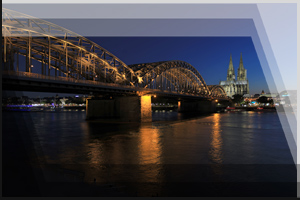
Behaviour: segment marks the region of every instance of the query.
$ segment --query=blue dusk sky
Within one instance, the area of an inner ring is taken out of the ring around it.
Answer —
[[[128,5],[106,4],[81,4],[63,5],[48,4],[42,5],[36,4],[5,4],[4,7],[48,21],[90,39],[114,54],[128,65],[132,64],[173,60],[180,60],[190,63],[199,71],[208,85],[217,84],[222,80],[226,80],[226,76],[229,62],[230,53],[232,54],[235,73],[237,73],[241,51],[243,55],[244,66],[247,70],[247,77],[249,81],[250,94],[261,93],[262,90],[269,93],[269,87],[273,92],[285,89],[281,79],[287,80],[289,88],[295,88],[296,78],[295,69],[296,59],[283,59],[292,55],[296,58],[296,46],[294,42],[296,37],[296,20],[296,10],[294,5],[277,4],[273,17],[268,17],[270,12],[269,5],[261,5],[249,4],[194,4],[188,5],[180,4],[168,5],[132,4]],[[292,68],[292,70],[278,69],[278,65]],[[272,21],[269,26],[263,27],[268,19]],[[284,27],[281,31],[277,31],[279,27]],[[266,78],[270,84],[268,89]],[[260,12],[264,7],[266,12]],[[279,43],[274,45],[274,40]],[[275,46],[270,47],[270,42]],[[268,39],[268,35],[274,36]],[[267,36],[266,30],[270,31]]]
[[[176,60],[181,60],[191,64],[193,66],[198,70],[204,79],[207,85],[218,85],[220,81],[226,80],[230,57],[232,53],[233,65],[235,70],[235,74],[237,77],[237,70],[239,66],[240,59],[240,55],[242,52],[244,66],[247,71],[247,76],[249,83],[250,94],[257,94],[264,90],[265,92],[269,92],[268,86],[253,44],[251,37],[86,37],[90,40],[98,44],[116,56],[128,65],[142,63]],[[4,96],[25,96],[34,97],[55,96],[55,93],[29,92],[9,92],[5,91]],[[72,96],[76,94],[59,94],[59,96]]]
[[[247,76],[249,83],[250,94],[262,93],[260,92],[263,90],[268,93],[268,87],[258,58],[252,41],[251,37],[86,37],[112,53],[128,65],[132,64],[153,62],[175,60],[181,60],[189,63],[195,67],[200,73],[204,79],[207,85],[218,85],[221,80],[226,80],[230,57],[231,53],[236,76],[240,60],[240,55],[242,52],[244,66],[247,71]]]

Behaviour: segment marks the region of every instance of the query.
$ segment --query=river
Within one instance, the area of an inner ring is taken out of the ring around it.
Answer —
[[[18,188],[20,195],[43,196],[192,196],[296,196],[296,169],[282,128],[276,112],[259,112],[255,111],[241,112],[214,113],[206,115],[195,115],[166,111],[153,112],[153,123],[120,123],[107,120],[101,120],[85,121],[85,111],[78,111],[50,112],[3,112],[2,118],[4,179],[7,183],[4,193],[8,196]]]

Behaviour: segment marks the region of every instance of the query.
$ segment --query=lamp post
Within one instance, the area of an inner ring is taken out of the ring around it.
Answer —
[[[29,75],[31,75],[32,68],[35,66],[31,65],[29,69]]]

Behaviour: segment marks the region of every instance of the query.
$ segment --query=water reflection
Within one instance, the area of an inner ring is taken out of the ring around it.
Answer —
[[[222,149],[223,145],[223,142],[221,134],[220,119],[220,114],[218,113],[216,114],[214,114],[213,119],[214,120],[212,120],[214,124],[212,128],[211,138],[212,137],[211,143],[211,147],[209,152],[210,160],[211,160],[213,164],[211,165],[212,167],[213,176],[212,178],[216,180],[214,181],[220,182],[221,180],[220,174],[221,176],[223,173],[223,153]]]
[[[135,181],[142,183],[149,183],[144,185],[137,186],[137,191],[140,193],[146,193],[154,190],[159,193],[161,188],[156,186],[151,189],[148,188],[150,183],[156,185],[160,182],[162,182],[163,177],[162,170],[162,163],[161,159],[162,155],[162,146],[160,139],[161,129],[155,127],[142,125],[139,130],[138,137],[138,158],[139,162],[138,166],[139,170],[138,179]],[[152,193],[148,193],[149,196],[153,195]]]
[[[223,141],[221,136],[220,119],[220,114],[218,113],[213,115],[213,122],[214,124],[212,130],[211,137],[212,135],[211,148],[209,152],[210,158],[211,159],[213,163],[219,164],[223,163],[223,154],[222,149]]]
[[[33,124],[36,134],[32,139],[36,145],[40,145],[47,164],[57,164],[71,173],[80,176],[83,172],[85,182],[93,182],[96,178],[96,184],[108,183],[121,186],[126,185],[126,189],[132,188],[134,192],[138,191],[138,196],[152,196],[167,190],[165,184],[170,183],[180,183],[178,188],[169,189],[170,193],[183,191],[182,186],[190,182],[212,181],[219,182],[238,181],[242,182],[249,179],[248,175],[255,178],[260,176],[253,172],[245,175],[244,171],[237,172],[237,168],[225,169],[225,164],[288,164],[292,163],[292,158],[276,113],[265,113],[261,114],[257,112],[239,113],[220,113],[198,117],[185,116],[176,113],[162,112],[153,114],[155,122],[148,124],[119,123],[92,121],[85,121],[85,112],[65,112],[60,114],[48,113],[24,113],[22,119],[28,124]],[[3,123],[4,127],[3,131],[8,138],[17,123],[11,120],[15,113],[6,113]],[[17,148],[14,142],[10,142],[11,147]],[[278,177],[277,174],[270,174],[270,177]],[[20,130],[27,129],[23,124]],[[15,116],[18,121],[20,114]],[[206,164],[211,164],[208,168]],[[16,150],[12,148],[11,152]]]
[[[163,174],[161,173],[162,163],[161,159],[162,155],[162,146],[160,139],[161,129],[148,124],[140,124],[137,126],[131,126],[128,124],[119,124],[109,125],[110,128],[106,128],[107,124],[99,123],[84,123],[80,126],[85,133],[83,146],[86,148],[82,154],[87,156],[86,158],[87,164],[82,166],[85,173],[85,179],[88,183],[95,179],[98,184],[105,183],[111,184],[124,182],[131,183],[154,183],[161,182]],[[144,187],[137,186],[136,190],[140,192],[146,190]]]
[[[139,148],[139,164],[143,165],[148,164],[161,164],[160,157],[161,159],[161,147],[159,143],[159,129],[150,127],[141,127],[139,134],[139,139],[140,141],[138,146]]]

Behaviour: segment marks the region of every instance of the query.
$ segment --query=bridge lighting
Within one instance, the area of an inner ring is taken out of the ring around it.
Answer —
[[[113,83],[122,85],[128,81],[132,86],[148,88],[157,89],[164,91],[171,89],[171,92],[175,92],[184,95],[195,95],[195,93],[199,93],[198,90],[205,90],[199,94],[210,97],[210,88],[207,92],[207,87],[199,72],[191,65],[183,61],[173,61],[161,62],[133,65],[134,70],[121,62],[119,59],[96,44],[76,34],[76,41],[73,37],[67,38],[67,35],[73,35],[73,33],[63,28],[53,24],[51,26],[47,21],[39,20],[41,26],[40,29],[33,30],[29,23],[27,25],[26,21],[19,21],[15,19],[20,17],[18,13],[16,17],[6,17],[4,18],[2,27],[9,32],[9,37],[14,34],[14,30],[17,29],[21,32],[25,32],[32,33],[31,38],[36,34],[45,34],[43,29],[41,27],[45,25],[50,29],[58,31],[65,36],[61,43],[54,42],[57,38],[53,36],[52,43],[48,42],[46,36],[40,44],[39,41],[32,40],[32,45],[28,45],[25,50],[28,51],[31,58],[36,60],[41,51],[32,51],[31,46],[36,46],[39,48],[43,48],[45,43],[52,50],[49,53],[49,65],[51,60],[53,60],[53,54],[59,53],[59,49],[65,48],[66,52],[66,55],[70,56],[71,60],[77,60],[77,67],[73,66],[73,68],[65,68],[69,71],[64,71],[56,66],[61,63],[55,62],[55,66],[49,66],[49,70],[55,69],[59,72],[63,72],[63,76],[68,76],[70,81],[75,78],[77,78],[76,82],[80,80],[87,80],[89,75],[93,75],[92,80],[96,81],[98,79],[96,73],[99,73],[99,81],[102,81],[103,75],[111,77]],[[8,45],[13,46],[13,48],[18,48],[18,45],[22,45],[24,41],[27,42],[26,39],[18,38],[17,44],[8,39]],[[16,15],[13,12],[6,10],[2,10],[4,16]],[[30,64],[27,66],[29,74],[32,72],[34,66]],[[71,55],[68,51],[67,46],[73,46]],[[100,68],[100,72],[96,72],[96,63]],[[26,15],[20,14],[21,18],[27,18]],[[79,74],[86,74],[86,78],[85,76],[78,77]],[[147,102],[150,98],[150,95],[147,95]],[[126,74],[129,69],[131,74]],[[138,77],[135,79],[133,83],[133,77]],[[12,58],[9,58],[11,62],[13,62]],[[68,57],[66,57],[66,62],[68,61]],[[71,74],[76,76],[70,77]],[[155,99],[156,95],[152,94]],[[17,24],[21,24],[22,28]],[[214,101],[212,97],[211,101]]]
[[[218,102],[218,100],[215,100],[215,102]]]
[[[138,79],[138,83],[142,83],[143,82],[143,78],[141,77],[137,77]]]

